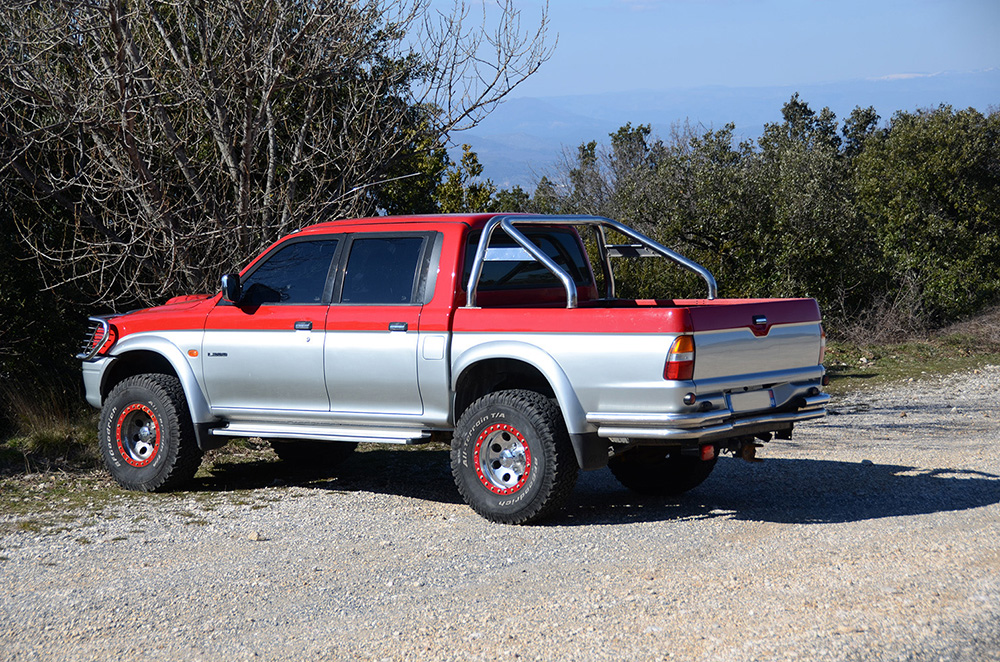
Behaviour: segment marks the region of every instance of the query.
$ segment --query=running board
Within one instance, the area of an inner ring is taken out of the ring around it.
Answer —
[[[210,429],[210,433],[215,436],[243,437],[247,438],[256,437],[271,439],[299,439],[396,444],[417,444],[428,440],[430,433],[421,429],[401,428],[354,427],[322,425],[304,425],[258,422],[251,423],[230,423],[223,427]]]

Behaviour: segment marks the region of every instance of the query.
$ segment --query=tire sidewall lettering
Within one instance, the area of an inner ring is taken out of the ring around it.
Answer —
[[[499,420],[507,420],[507,412],[501,411],[494,411],[483,415],[474,422],[472,426],[476,431],[476,435],[484,428]]]
[[[537,472],[533,472],[528,481],[513,496],[513,498],[503,498],[499,499],[497,505],[500,507],[508,507],[513,506],[528,498],[532,493],[537,480]]]
[[[158,434],[160,438],[159,447],[151,463],[147,466],[153,469],[158,469],[163,462],[164,455],[166,450],[169,446],[169,442],[167,432],[163,423],[164,418],[163,413],[153,400],[147,400],[146,405],[154,416]]]
[[[105,456],[117,467],[121,468],[125,466],[119,453],[117,448],[116,431],[116,423],[123,408],[120,404],[108,409],[103,433],[105,452]]]
[[[482,415],[474,421],[471,427],[472,431],[468,440],[467,448],[467,452],[462,455],[461,461],[463,466],[469,468],[474,468],[474,454],[475,440],[484,428],[498,421],[507,419],[507,412],[501,411],[493,411]]]

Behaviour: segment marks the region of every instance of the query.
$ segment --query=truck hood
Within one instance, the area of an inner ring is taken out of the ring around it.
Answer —
[[[164,305],[130,311],[126,313],[110,317],[109,322],[117,328],[119,338],[129,334],[152,330],[203,329],[207,313],[211,310],[220,294],[214,295],[188,295],[170,298]]]

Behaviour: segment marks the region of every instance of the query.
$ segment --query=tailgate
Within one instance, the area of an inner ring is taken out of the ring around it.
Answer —
[[[723,377],[738,377],[818,366],[822,339],[821,319],[818,307],[814,299],[744,300],[701,302],[688,308],[695,337],[695,381]]]

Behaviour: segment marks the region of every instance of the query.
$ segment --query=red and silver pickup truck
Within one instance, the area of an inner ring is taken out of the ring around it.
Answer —
[[[718,300],[714,278],[706,269],[618,222],[598,217],[479,214],[330,221],[308,227],[275,243],[240,273],[223,275],[221,294],[177,297],[158,307],[95,319],[81,355],[88,403],[102,409],[99,434],[104,463],[122,487],[150,491],[176,488],[195,474],[204,452],[236,437],[269,439],[281,459],[314,465],[342,460],[359,442],[412,444],[451,438],[451,469],[461,495],[477,513],[496,522],[527,523],[554,513],[567,499],[579,472],[608,466],[624,485],[643,494],[679,494],[702,483],[723,451],[749,459],[763,440],[790,438],[795,423],[825,415],[824,337],[818,305],[811,299]],[[705,300],[634,300],[615,297],[614,260],[646,257],[669,260],[705,279]]]

